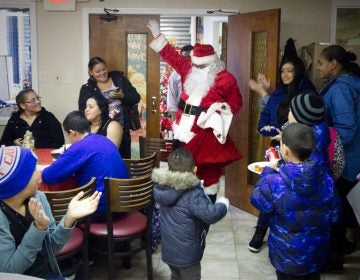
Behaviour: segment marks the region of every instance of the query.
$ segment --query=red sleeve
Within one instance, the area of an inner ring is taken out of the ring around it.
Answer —
[[[168,43],[165,46],[159,53],[162,58],[170,65],[174,68],[174,69],[180,76],[185,77],[188,72],[190,71],[191,67],[191,60],[183,56],[177,52],[175,47]]]

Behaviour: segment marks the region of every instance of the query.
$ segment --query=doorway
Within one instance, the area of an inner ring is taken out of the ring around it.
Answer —
[[[247,171],[247,166],[252,160],[260,161],[258,158],[260,154],[252,151],[263,151],[264,142],[259,142],[255,147],[256,137],[256,119],[259,113],[259,105],[250,93],[247,84],[250,78],[256,77],[259,72],[263,72],[272,81],[271,88],[275,88],[276,75],[277,71],[279,51],[280,15],[280,9],[230,16],[228,25],[226,29],[221,29],[227,31],[227,43],[221,46],[226,52],[227,69],[235,76],[238,82],[243,99],[243,107],[240,112],[233,120],[230,130],[230,134],[236,145],[243,155],[243,159],[230,165],[226,168],[225,193],[232,205],[251,213],[256,214],[256,212],[250,203],[250,196],[252,189],[253,182],[251,178],[251,174]],[[149,113],[149,107],[155,110],[153,121],[155,125],[159,125],[159,105],[157,101],[159,100],[159,69],[160,61],[157,54],[153,61],[157,65],[148,65],[148,71],[156,71],[158,77],[153,80],[148,82],[148,89],[151,82],[151,86],[154,91],[153,94],[146,99],[148,106],[147,113]],[[159,134],[159,127],[152,126],[151,133],[157,138]],[[147,21],[143,22],[142,33],[146,33],[148,39],[149,36],[146,25]],[[262,60],[259,60],[255,54],[261,54]],[[129,17],[142,17],[138,15],[129,15]],[[207,11],[203,11],[200,15],[205,16]],[[85,36],[84,41],[88,43],[88,38]],[[88,55],[84,61],[88,61],[89,55]],[[86,44],[84,48],[86,51]]]
[[[139,136],[159,137],[159,134],[155,132],[159,130],[159,94],[158,90],[159,86],[159,56],[148,47],[152,39],[152,35],[150,34],[146,25],[149,20],[159,20],[159,16],[147,15],[118,15],[113,20],[109,20],[96,14],[89,14],[89,57],[93,57],[98,56],[103,58],[107,64],[108,70],[113,70],[122,71],[128,79],[137,90],[141,97],[138,107],[140,115],[141,128],[135,131],[131,131],[132,157],[139,157]]]

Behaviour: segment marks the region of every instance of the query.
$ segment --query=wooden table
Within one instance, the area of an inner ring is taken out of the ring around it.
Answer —
[[[42,191],[55,191],[72,189],[78,186],[78,185],[74,176],[62,182],[54,184],[49,184],[42,182],[41,176],[38,183],[38,189]],[[35,149],[35,152],[38,158],[38,166],[51,165],[54,161],[51,155],[51,151],[54,149]]]

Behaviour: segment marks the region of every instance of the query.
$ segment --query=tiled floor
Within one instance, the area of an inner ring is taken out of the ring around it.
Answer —
[[[253,233],[253,228],[256,222],[256,217],[234,207],[230,207],[230,211],[225,218],[216,224],[211,226],[207,238],[207,244],[203,259],[201,263],[202,267],[202,279],[207,280],[228,280],[232,279],[251,280],[269,280],[276,279],[274,269],[271,264],[268,257],[268,249],[266,245],[258,254],[251,253],[246,247]],[[325,280],[360,280],[360,250],[346,257],[345,269],[343,274],[323,274],[320,279]],[[124,269],[119,265],[116,272],[116,279],[130,280],[139,280],[146,279],[146,267],[145,254],[141,253],[134,257],[132,263],[132,267],[129,271]],[[154,280],[165,280],[170,279],[170,271],[167,265],[161,261],[160,247],[153,257]],[[106,259],[97,260],[95,265],[91,270],[92,279],[107,279]]]

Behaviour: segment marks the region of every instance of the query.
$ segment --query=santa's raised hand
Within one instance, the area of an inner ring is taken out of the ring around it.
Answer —
[[[154,38],[158,37],[160,34],[160,26],[158,22],[154,20],[150,20],[147,25],[147,26],[150,30]]]

